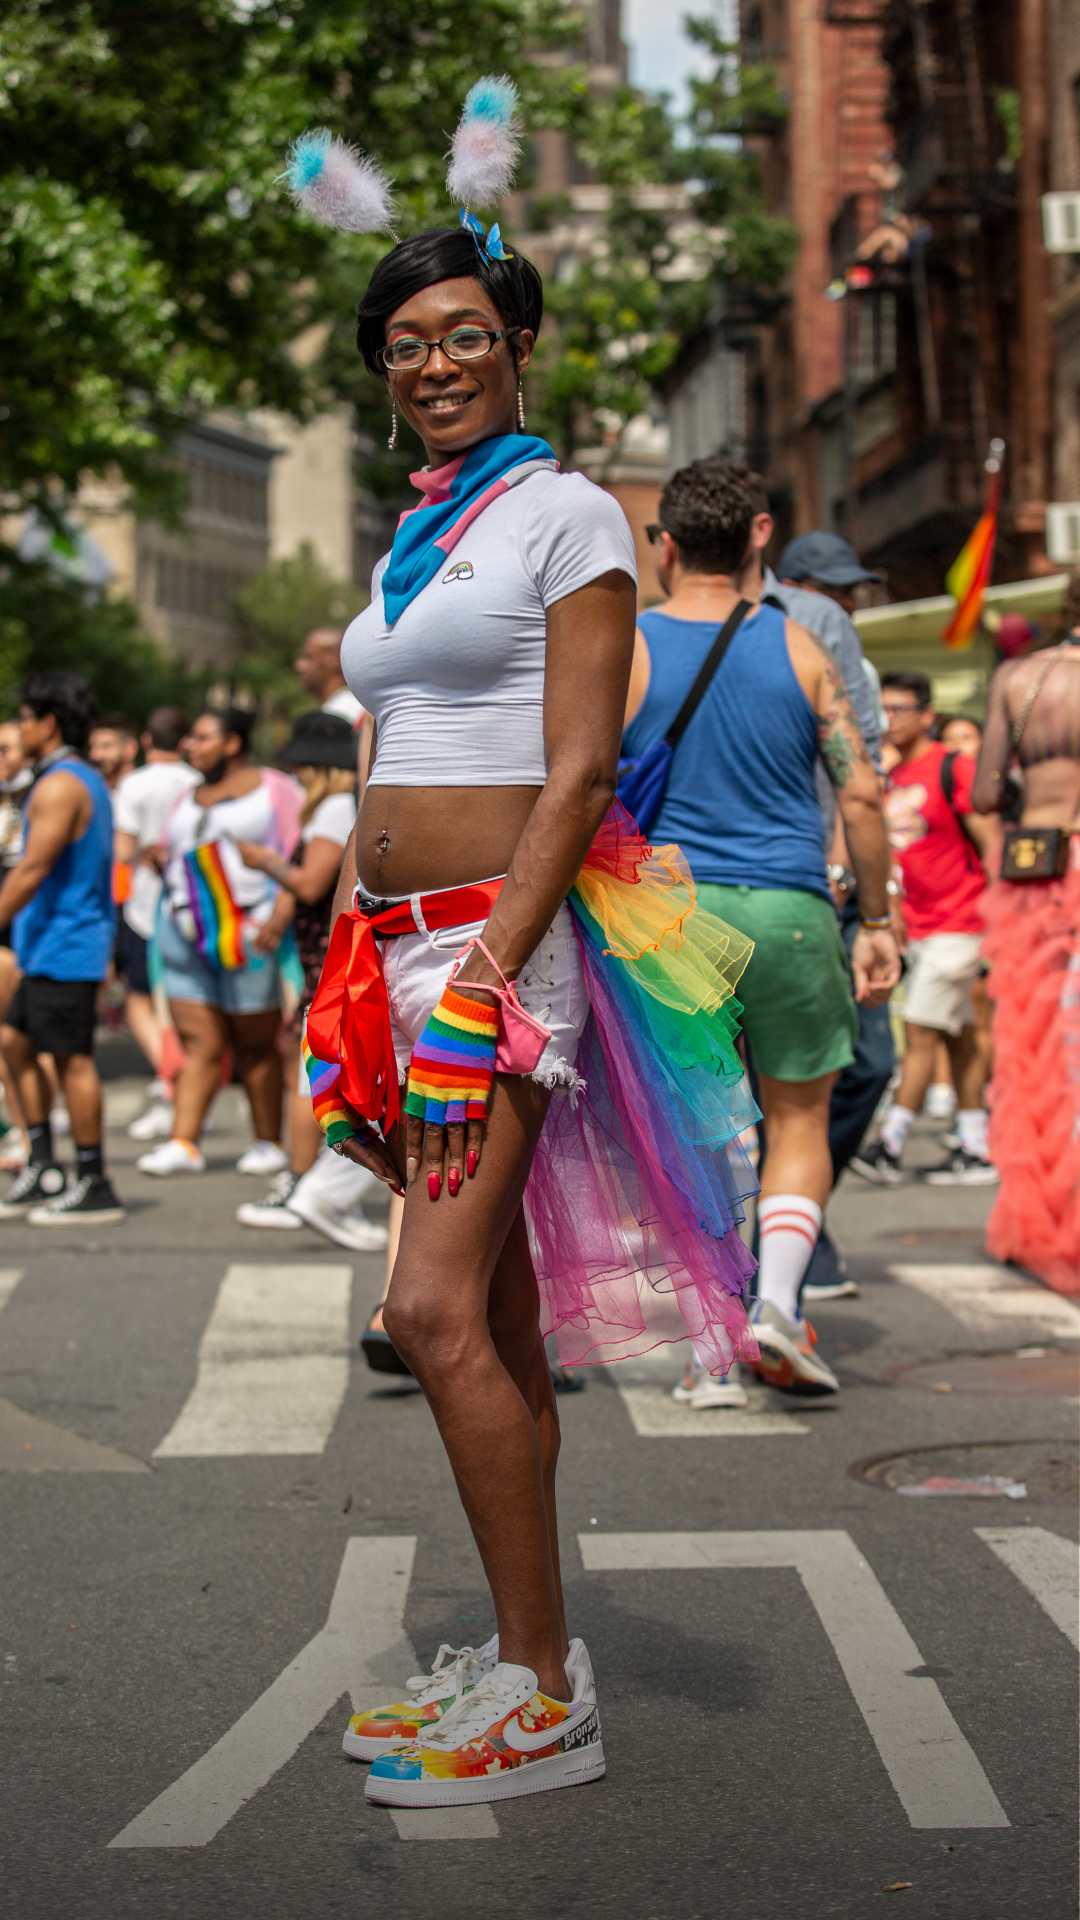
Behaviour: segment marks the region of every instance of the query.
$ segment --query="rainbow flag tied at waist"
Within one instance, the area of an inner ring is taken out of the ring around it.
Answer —
[[[196,926],[195,945],[202,956],[211,964],[230,971],[243,967],[247,959],[243,938],[242,914],[232,894],[218,843],[204,842],[182,856],[189,903]]]

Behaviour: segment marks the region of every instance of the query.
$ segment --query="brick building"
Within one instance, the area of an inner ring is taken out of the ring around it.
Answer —
[[[1054,386],[1051,463],[1053,498],[1058,502],[1080,503],[1080,236],[1075,251],[1051,256],[1048,289]],[[1080,196],[1080,9],[1075,0],[1048,0],[1049,72],[1048,117],[1048,184],[1052,191]],[[1067,549],[1060,557],[1074,558]]]

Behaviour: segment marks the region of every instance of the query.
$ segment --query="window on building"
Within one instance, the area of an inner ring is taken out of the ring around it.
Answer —
[[[852,325],[852,374],[857,385],[865,385],[895,371],[897,363],[897,296],[890,291],[849,297],[855,301]]]

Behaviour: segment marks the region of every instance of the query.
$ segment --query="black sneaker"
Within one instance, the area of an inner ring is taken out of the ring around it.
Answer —
[[[66,1184],[66,1175],[59,1165],[52,1163],[32,1163],[24,1167],[13,1179],[0,1206],[0,1220],[19,1218],[29,1214],[32,1209],[63,1195]]]
[[[55,1198],[35,1207],[28,1217],[30,1225],[46,1227],[113,1224],[121,1222],[126,1218],[125,1210],[118,1200],[110,1181],[104,1176],[84,1175]]]
[[[853,1156],[849,1163],[851,1169],[867,1180],[876,1184],[894,1186],[901,1184],[905,1176],[899,1158],[888,1150],[883,1141],[879,1139],[872,1147]]]
[[[924,1178],[928,1184],[940,1186],[985,1186],[996,1184],[999,1178],[998,1171],[988,1159],[968,1152],[962,1147],[957,1147],[947,1161],[926,1171]]]

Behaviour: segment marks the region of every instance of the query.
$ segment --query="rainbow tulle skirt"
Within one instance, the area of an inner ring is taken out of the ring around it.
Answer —
[[[758,1117],[736,1046],[739,1007],[734,990],[753,949],[749,940],[698,904],[690,869],[678,847],[650,847],[617,802],[599,833],[570,898],[592,1006],[576,1064],[586,1083],[581,1095],[552,1100],[528,1184],[524,1203],[541,1295],[544,1332],[555,1332],[563,1365],[592,1364],[641,1355],[662,1342],[690,1337],[712,1373],[758,1355],[744,1304],[755,1261],[739,1235],[746,1200],[756,1192],[757,1180],[739,1139]]]

